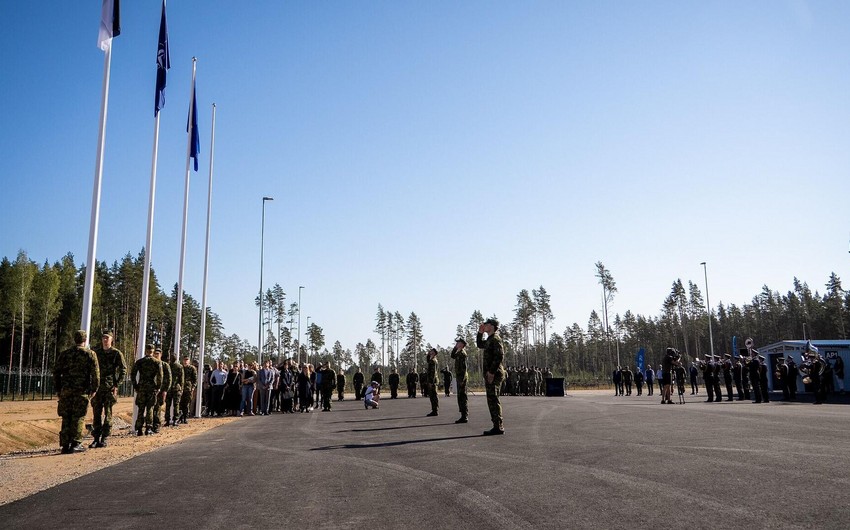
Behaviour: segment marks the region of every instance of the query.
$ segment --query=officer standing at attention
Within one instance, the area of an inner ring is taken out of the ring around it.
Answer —
[[[406,381],[408,393],[408,398],[416,398],[416,392],[417,384],[419,381],[419,375],[411,368],[408,373],[406,377]]]
[[[432,410],[427,416],[438,416],[439,402],[437,392],[437,384],[438,380],[437,375],[438,370],[437,361],[437,356],[438,352],[435,348],[431,348],[428,353],[427,362],[427,376],[426,380],[427,388],[427,394],[430,399]]]
[[[482,350],[482,356],[487,402],[493,425],[492,429],[484,432],[484,435],[500,435],[504,434],[502,411],[497,391],[505,374],[502,364],[504,355],[503,344],[498,332],[499,322],[492,317],[479,326],[476,341],[477,347]],[[485,333],[487,337],[485,341],[484,337]]]
[[[331,367],[329,362],[325,362],[323,366],[322,374],[321,395],[322,411],[331,411],[333,392],[336,387],[336,372]]]
[[[189,408],[193,400],[197,383],[197,370],[195,366],[190,363],[190,358],[186,355],[183,359],[182,371],[184,384],[182,395],[180,401],[180,423],[184,424],[188,424]],[[175,418],[175,427],[177,422]],[[176,410],[175,415],[176,418]]]
[[[344,391],[346,382],[344,372],[342,371],[342,367],[340,367],[340,371],[337,375],[337,379],[336,388],[338,397],[337,401],[344,401]]]
[[[459,409],[461,416],[455,423],[459,424],[468,422],[468,410],[467,387],[468,378],[467,367],[467,353],[465,349],[467,342],[462,338],[457,338],[455,346],[451,353],[451,358],[455,360],[455,374],[457,382],[457,398]]]
[[[145,426],[145,435],[151,434],[153,426],[153,410],[157,401],[163,381],[163,364],[154,357],[154,345],[148,345],[145,352],[145,356],[135,361],[132,370],[131,379],[136,396],[135,403],[138,408],[135,429],[137,436],[142,436],[142,427]]]
[[[388,379],[389,384],[391,393],[391,399],[396,399],[398,394],[398,389],[400,382],[400,377],[396,370],[392,369]]]
[[[724,359],[722,368],[723,372],[724,381],[727,392],[727,401],[733,401],[733,376],[732,371],[733,365],[730,354],[724,354]]]
[[[107,447],[106,438],[110,435],[112,426],[112,407],[117,402],[118,388],[126,374],[126,366],[122,352],[117,349],[113,348],[113,331],[105,330],[102,335],[102,345],[95,350],[100,374],[100,382],[97,392],[91,401],[93,412],[93,421],[92,425],[94,440],[89,447],[93,448]]]
[[[356,372],[353,377],[353,384],[355,392],[355,396],[357,400],[360,400],[362,396],[362,389],[364,382],[364,376],[359,366],[358,366]]]
[[[165,402],[165,426],[177,426],[177,420],[184,388],[184,372],[175,355],[170,354],[168,365],[171,376],[171,385],[167,390]]]
[[[74,335],[75,346],[60,353],[56,359],[53,373],[54,385],[58,395],[57,414],[63,418],[59,438],[62,454],[71,454],[85,451],[85,447],[81,445],[83,425],[90,400],[98,389],[100,380],[97,358],[93,351],[85,347],[87,335],[85,330],[77,330]]]
[[[162,349],[157,347],[154,352],[154,359],[159,362],[162,369],[162,382],[153,409],[153,424],[151,429],[153,433],[158,433],[161,422],[161,410],[165,402],[168,391],[171,387],[172,377],[171,369],[169,364],[161,360],[162,353]]]
[[[441,372],[443,377],[444,389],[445,396],[448,397],[450,396],[450,392],[453,375],[449,369],[447,365]]]

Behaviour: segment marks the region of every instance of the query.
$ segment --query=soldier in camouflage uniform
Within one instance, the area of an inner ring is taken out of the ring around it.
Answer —
[[[437,374],[438,370],[437,360],[436,358],[438,353],[435,348],[432,348],[428,353],[426,379],[425,385],[427,385],[427,394],[430,399],[432,410],[427,416],[438,416],[439,402],[437,392],[437,388],[438,378]]]
[[[177,426],[177,419],[183,393],[184,389],[184,375],[182,367],[177,360],[175,355],[171,354],[167,365],[171,375],[171,383],[169,388],[167,388],[164,405],[165,409],[165,426]]]
[[[145,352],[145,356],[135,361],[131,374],[131,379],[135,393],[135,403],[138,408],[135,426],[136,435],[141,436],[143,425],[145,429],[144,435],[150,434],[153,426],[153,410],[163,382],[163,372],[162,363],[153,357],[154,345],[148,345]]]
[[[183,358],[183,364],[181,370],[184,380],[182,397],[180,401],[180,423],[184,424],[188,424],[189,410],[190,406],[193,402],[198,377],[196,367],[190,363],[190,358],[187,356]],[[177,420],[174,421],[176,426]]]
[[[161,348],[156,348],[154,352],[154,359],[158,361],[162,368],[162,381],[159,392],[157,394],[156,401],[153,408],[153,416],[152,433],[158,433],[161,422],[161,412],[167,396],[168,390],[170,389],[173,376],[171,372],[170,365],[166,362],[161,360],[162,352]]]
[[[85,347],[87,336],[85,330],[78,330],[74,336],[75,346],[60,353],[56,358],[53,374],[55,388],[58,394],[57,414],[63,418],[59,438],[62,454],[68,454],[85,451],[85,447],[81,445],[83,426],[90,399],[98,389],[100,377],[97,359],[93,351]]]
[[[94,439],[90,447],[94,448],[107,447],[106,439],[110,435],[112,426],[112,407],[117,402],[118,388],[126,374],[126,366],[122,352],[113,347],[113,333],[110,329],[102,333],[102,346],[95,349],[100,373],[100,382],[97,392],[91,401],[93,412],[93,422],[92,426]]]
[[[329,362],[325,362],[322,369],[321,394],[322,411],[331,411],[331,406],[333,394],[333,391],[336,387],[336,372],[331,367]]]
[[[502,365],[503,359],[503,346],[501,338],[498,332],[499,322],[492,318],[480,325],[476,339],[476,346],[482,350],[487,402],[493,424],[493,429],[484,432],[484,435],[500,435],[504,434],[502,418],[502,411],[497,391],[505,373]],[[488,335],[484,341],[484,334]]]
[[[468,422],[468,409],[467,386],[468,381],[467,364],[467,353],[465,349],[467,345],[466,341],[462,338],[457,338],[455,346],[451,353],[451,358],[455,360],[455,373],[457,388],[457,398],[459,409],[461,416],[455,423],[459,424]]]

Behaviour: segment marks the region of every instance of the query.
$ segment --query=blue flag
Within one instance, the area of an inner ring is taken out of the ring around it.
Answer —
[[[732,348],[733,356],[738,356],[740,352],[738,352],[737,343],[737,337],[733,335],[732,340]]]
[[[193,97],[190,109],[191,123],[191,131],[190,131],[188,117],[187,120],[187,132],[192,132],[191,134],[190,157],[194,159],[194,171],[198,171],[199,139],[197,110],[196,97],[196,86],[194,86],[192,91]]]
[[[636,355],[635,361],[638,371],[644,371],[645,352],[644,348],[640,348]]]
[[[168,69],[170,69],[170,54],[168,42],[168,37],[165,7],[165,1],[163,0],[160,28],[159,33],[157,57],[157,67],[155,101],[155,116],[165,105],[165,97],[164,92],[166,85],[166,74]]]

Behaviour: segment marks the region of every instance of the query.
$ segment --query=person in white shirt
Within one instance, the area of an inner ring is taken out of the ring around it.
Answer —
[[[228,373],[221,361],[217,361],[216,365],[216,369],[211,372],[210,378],[210,382],[212,393],[212,405],[209,414],[211,416],[216,415],[220,416],[224,415],[224,404],[223,400],[225,387]]]
[[[378,399],[378,391],[379,385],[376,381],[372,381],[366,390],[364,400],[364,405],[367,410],[370,406],[374,409],[379,408]]]

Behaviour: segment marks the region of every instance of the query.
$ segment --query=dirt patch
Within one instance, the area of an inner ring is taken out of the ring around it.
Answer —
[[[58,437],[61,421],[56,415],[56,401],[0,402],[0,481],[4,486],[0,491],[0,506],[40,491],[145,453],[235,420],[235,418],[210,418],[190,419],[189,424],[174,428],[162,428],[158,435],[139,437],[132,435],[129,426],[133,413],[132,398],[121,398],[114,408],[114,422],[113,435],[108,438],[109,447],[90,450],[80,454],[64,455],[59,454]],[[86,436],[83,443],[87,446],[91,441],[91,436]],[[89,409],[87,424],[91,424],[91,409]]]

